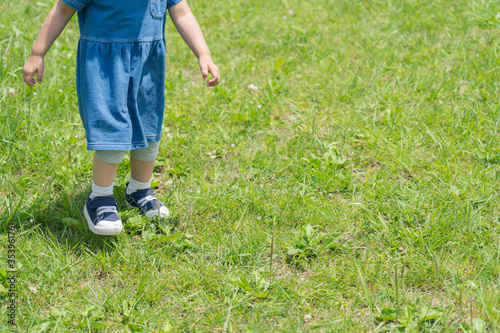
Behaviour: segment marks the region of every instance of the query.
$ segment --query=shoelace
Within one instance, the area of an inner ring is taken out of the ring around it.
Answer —
[[[155,202],[157,199],[151,195],[149,195],[141,199],[137,202],[140,207],[144,206],[149,202],[154,200]]]
[[[106,213],[116,213],[117,215],[117,210],[115,206],[102,206],[97,209],[97,216],[99,219],[99,220],[101,219],[103,214]]]

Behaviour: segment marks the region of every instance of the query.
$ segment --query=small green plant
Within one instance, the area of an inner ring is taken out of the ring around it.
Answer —
[[[472,320],[472,324],[468,325],[470,324],[461,323],[459,326],[464,332],[469,333],[480,333],[487,332],[487,326],[485,322],[480,318],[475,318]]]
[[[319,254],[329,250],[332,250],[345,248],[345,246],[338,242],[337,238],[330,234],[320,232],[314,227],[309,224],[301,226],[298,232],[296,232],[295,237],[292,244],[288,245],[288,251],[286,252],[287,262],[298,261],[305,259],[309,260],[316,258]]]
[[[135,303],[129,301],[129,300],[125,299],[123,300],[122,301],[122,322],[125,326],[125,331],[130,332],[142,332],[144,328],[141,321],[134,320]]]
[[[29,332],[48,332],[61,330],[64,326],[70,326],[76,323],[76,326],[80,329],[78,330],[88,332],[101,331],[109,326],[103,322],[103,314],[102,310],[93,305],[89,305],[77,312],[72,312],[64,308],[54,307],[50,309],[50,315],[44,320],[32,327]]]
[[[82,231],[85,230],[86,226],[81,222],[77,220],[70,217],[65,217],[61,219],[61,220],[63,224],[70,226]]]
[[[181,252],[185,252],[185,251],[189,252],[193,249],[194,245],[193,239],[193,235],[192,235],[188,233],[174,233],[174,234],[166,236],[166,235],[161,236],[160,241],[164,242],[170,246],[177,251]]]
[[[255,297],[259,298],[263,298],[267,297],[269,293],[270,283],[264,276],[264,275],[257,271],[255,271],[248,275],[243,273],[236,278],[232,279],[233,283],[242,291]]]
[[[399,310],[390,308],[384,308],[376,318],[379,322],[378,328],[394,328],[401,332],[417,332],[440,331],[444,319],[450,310],[443,309],[438,307],[428,306],[422,306],[407,304]]]

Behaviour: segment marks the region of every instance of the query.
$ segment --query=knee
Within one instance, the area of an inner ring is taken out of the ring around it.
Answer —
[[[95,157],[99,159],[101,161],[112,164],[119,164],[123,159],[125,157],[126,151],[106,150],[96,150],[95,153]]]
[[[140,161],[146,162],[155,161],[158,154],[160,141],[157,142],[149,142],[149,146],[146,148],[134,150],[131,150],[130,155],[134,158]]]

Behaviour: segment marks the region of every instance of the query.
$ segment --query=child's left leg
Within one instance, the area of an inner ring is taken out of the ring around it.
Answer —
[[[147,217],[151,218],[158,215],[165,218],[169,216],[170,214],[169,210],[154,197],[154,193],[151,187],[151,178],[154,168],[155,161],[158,154],[159,142],[150,142],[148,147],[143,149],[133,150],[130,153],[130,158],[131,176],[126,188],[126,201],[131,205],[140,209],[141,212]],[[158,208],[158,203],[160,204],[160,208]]]
[[[131,178],[140,182],[149,182],[151,179],[155,164],[155,160],[149,161],[142,161],[134,157],[131,152],[130,160]]]

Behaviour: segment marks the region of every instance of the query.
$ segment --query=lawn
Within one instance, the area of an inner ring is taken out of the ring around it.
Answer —
[[[5,0],[0,4],[0,214],[2,245],[0,252],[0,330],[12,329],[8,322],[10,275],[15,275],[17,326],[19,332],[361,332],[500,332],[500,106],[499,102],[500,2],[483,0],[365,0],[189,1],[223,76],[221,84],[212,90],[203,85],[197,62],[172,25],[167,21],[167,53],[166,105],[163,135],[153,181],[156,193],[174,214],[167,220],[148,222],[124,204],[124,188],[129,175],[129,161],[122,162],[114,187],[125,231],[117,237],[96,236],[87,229],[82,209],[90,189],[92,152],[87,150],[78,112],[75,82],[76,50],[79,32],[76,15],[46,56],[44,82],[32,89],[22,82],[22,68],[38,31],[53,1]],[[9,242],[13,242],[15,274],[9,272]]]

